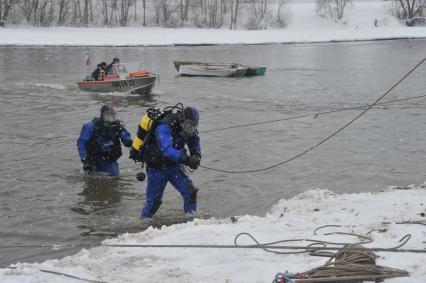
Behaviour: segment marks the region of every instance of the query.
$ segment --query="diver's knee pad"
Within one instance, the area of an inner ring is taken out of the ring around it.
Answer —
[[[154,215],[161,205],[162,203],[162,199],[160,198],[155,198],[154,201],[153,205],[150,210],[150,214],[153,215]]]
[[[188,188],[190,192],[189,198],[188,200],[190,204],[195,204],[197,201],[197,197],[198,187],[197,189],[191,181],[188,185]]]

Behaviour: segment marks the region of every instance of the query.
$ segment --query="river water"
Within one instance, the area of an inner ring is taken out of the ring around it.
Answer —
[[[148,225],[137,218],[144,201],[145,183],[138,182],[134,176],[141,169],[127,158],[127,149],[120,161],[122,175],[118,178],[84,178],[75,144],[82,125],[97,115],[103,103],[111,103],[133,136],[136,132],[138,121],[149,106],[163,107],[181,102],[185,105],[195,105],[200,111],[200,130],[203,152],[203,164],[214,168],[232,170],[253,170],[269,166],[291,157],[319,142],[358,114],[360,109],[221,131],[204,132],[212,129],[302,115],[372,103],[425,56],[426,40],[399,40],[373,42],[279,45],[122,48],[90,47],[0,47],[0,151],[1,155],[0,242],[0,262],[2,266],[19,261],[35,261],[76,252],[80,248],[55,250],[36,247],[14,247],[18,245],[95,245],[105,238],[126,232],[135,232],[145,230]],[[340,134],[309,153],[283,166],[264,172],[248,174],[227,174],[201,169],[191,175],[199,189],[199,208],[201,217],[227,217],[246,214],[263,215],[281,198],[288,198],[306,190],[316,188],[329,189],[338,193],[375,192],[392,185],[422,184],[426,177],[424,169],[426,120],[426,98],[383,105],[373,109]],[[120,93],[96,94],[78,91],[76,82],[90,71],[82,64],[87,51],[94,62],[107,61],[118,55],[122,61],[142,61],[146,68],[158,73],[160,78],[152,96],[148,97]],[[231,78],[178,77],[172,63],[177,60],[228,61],[267,66],[267,74],[261,77]],[[181,196],[168,185],[158,216],[153,223],[156,227],[189,220],[183,214]],[[426,66],[422,66],[387,96],[384,101],[426,95]]]

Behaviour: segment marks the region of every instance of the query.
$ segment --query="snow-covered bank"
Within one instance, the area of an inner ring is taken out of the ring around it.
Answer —
[[[405,190],[390,189],[380,193],[345,194],[339,195],[327,190],[310,190],[287,200],[283,199],[278,202],[265,217],[242,216],[231,219],[221,219],[195,220],[189,223],[174,225],[160,229],[149,229],[141,233],[121,235],[118,239],[106,240],[102,244],[166,244],[233,245],[234,237],[239,233],[247,231],[263,243],[287,239],[314,239],[339,242],[357,242],[356,238],[341,234],[323,235],[328,232],[351,232],[371,237],[375,241],[364,246],[380,248],[395,247],[404,235],[411,234],[411,238],[403,248],[408,249],[425,249],[426,226],[415,224],[396,224],[408,221],[425,221],[426,204],[425,199],[426,190],[424,185],[419,187]],[[109,282],[271,282],[278,271],[301,272],[324,264],[326,258],[310,256],[306,254],[290,255],[280,255],[252,249],[140,248],[97,247],[59,260],[52,260],[39,264],[17,264],[15,269],[0,269],[0,282],[78,282],[72,279],[53,274],[43,273],[37,270],[44,270],[60,272],[89,279]],[[408,270],[411,276],[386,280],[390,283],[426,283],[426,253],[394,253],[378,252],[377,264]],[[313,234],[315,228],[330,224],[343,227],[327,227],[318,231],[317,236]],[[243,238],[239,244],[254,244],[247,238]],[[299,242],[295,245],[306,245],[310,243]]]
[[[377,2],[357,2],[351,7],[347,8],[344,24],[335,22],[330,19],[318,16],[315,11],[315,3],[293,3],[289,5],[290,24],[286,29],[272,30],[253,30],[201,29],[178,29],[134,27],[120,28],[75,28],[55,27],[51,28],[13,27],[0,29],[0,45],[8,45],[75,46],[151,46],[174,45],[233,44],[295,43],[371,40],[381,39],[426,38],[426,27],[405,27],[389,14],[386,5],[382,0]]]
[[[0,29],[0,45],[11,45],[26,46],[30,45],[45,46],[156,46],[179,45],[209,45],[232,44],[261,44],[284,43],[306,43],[336,41],[358,41],[384,39],[403,39],[426,38],[426,28],[409,28],[402,27],[396,28],[360,30],[344,29],[310,30],[279,30],[245,31],[190,29],[138,28],[112,28],[106,29],[88,28],[84,29],[70,28],[26,29]]]

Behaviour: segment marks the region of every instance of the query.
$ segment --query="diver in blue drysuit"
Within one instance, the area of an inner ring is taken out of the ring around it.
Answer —
[[[119,166],[117,161],[122,154],[122,152],[120,140],[126,147],[130,147],[132,143],[131,135],[124,127],[121,122],[116,119],[116,114],[113,108],[109,105],[104,105],[101,109],[101,113],[99,118],[94,118],[91,122],[84,124],[77,142],[77,146],[80,157],[83,164],[83,168],[87,174],[92,175],[98,173],[105,173],[111,176],[119,176]]]
[[[179,113],[171,113],[161,120],[155,128],[148,143],[145,161],[147,165],[146,171],[148,176],[146,191],[146,202],[141,212],[141,218],[151,218],[161,206],[163,194],[168,181],[177,189],[184,199],[183,209],[185,213],[192,213],[196,211],[197,207],[197,189],[186,173],[185,165],[194,170],[200,165],[201,153],[200,141],[197,130],[199,117],[198,111],[193,107],[187,107]],[[136,160],[137,152],[132,145],[130,157]],[[185,145],[188,147],[190,155],[186,152]]]

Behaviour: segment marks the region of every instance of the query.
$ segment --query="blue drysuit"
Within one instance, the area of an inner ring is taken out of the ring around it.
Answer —
[[[122,154],[120,140],[126,147],[130,147],[132,143],[131,135],[120,123],[116,123],[113,127],[105,127],[99,119],[96,118],[88,123],[84,124],[77,142],[77,147],[81,160],[89,160],[93,166],[94,172],[88,172],[91,174],[99,172],[106,173],[111,176],[119,176],[119,166],[117,160]]]
[[[167,182],[169,182],[177,189],[184,199],[183,209],[185,213],[192,213],[196,211],[196,198],[197,190],[193,184],[192,180],[187,176],[185,167],[179,163],[180,158],[185,152],[185,145],[187,145],[191,155],[196,154],[201,155],[200,140],[197,133],[187,137],[183,132],[173,133],[171,126],[166,123],[160,123],[155,129],[153,135],[153,142],[161,153],[163,160],[161,163],[154,166],[148,161],[146,170],[148,179],[146,190],[146,202],[141,214],[141,218],[151,218],[159,208],[162,202],[162,198]]]

